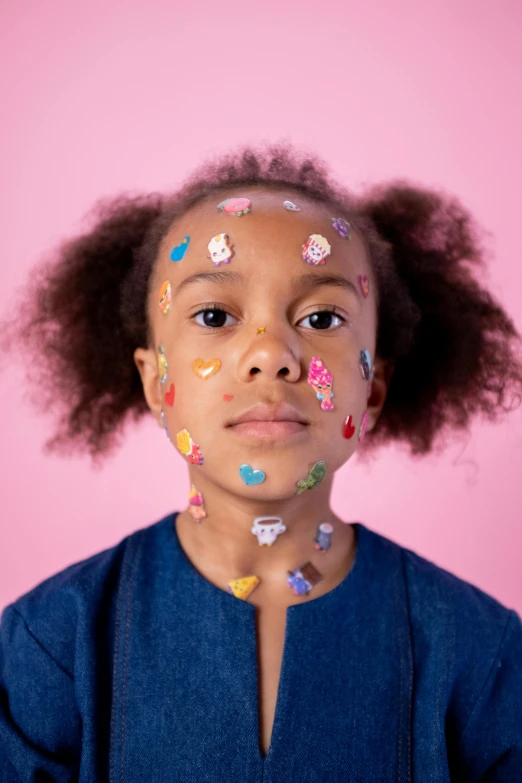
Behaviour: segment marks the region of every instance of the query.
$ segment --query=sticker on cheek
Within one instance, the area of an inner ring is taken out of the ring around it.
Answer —
[[[358,275],[358,280],[360,289],[363,296],[365,298],[369,295],[369,279],[367,275]]]
[[[340,236],[347,239],[351,239],[351,231],[350,224],[343,218],[332,218],[332,225],[334,229],[338,232]]]
[[[176,434],[176,444],[178,449],[182,455],[187,457],[188,461],[192,464],[199,465],[203,464],[203,457],[199,447],[192,439],[189,433],[185,428]]]
[[[178,262],[183,259],[188,249],[190,242],[190,236],[185,236],[181,243],[173,248],[170,255],[170,259],[174,262]]]
[[[212,237],[208,245],[209,256],[215,266],[219,266],[222,264],[229,264],[234,254],[233,247],[230,242],[228,234],[223,233]]]
[[[208,363],[201,359],[195,359],[192,364],[192,368],[197,377],[203,380],[207,379],[218,372],[221,367],[221,362],[218,358],[209,360]]]
[[[360,351],[360,360],[359,365],[361,373],[363,380],[368,381],[373,378],[371,356],[369,351],[365,349]]]
[[[333,383],[333,378],[331,374],[324,365],[321,359],[317,357],[313,357],[309,365],[308,384],[311,385],[316,393],[316,397],[321,401],[321,409],[325,411],[334,411],[334,406],[333,400],[334,394],[332,389]]]
[[[343,424],[342,433],[344,438],[351,439],[355,433],[355,427],[352,422],[352,417],[350,414],[345,420]]]
[[[189,496],[189,504],[188,511],[191,516],[196,522],[200,522],[207,517],[203,497],[193,484]]]
[[[298,488],[296,494],[299,495],[306,490],[312,489],[321,483],[325,476],[327,471],[326,464],[324,461],[319,461],[313,466],[306,478],[296,483]]]
[[[366,433],[368,417],[368,413],[366,412],[365,412],[362,418],[358,433],[358,437],[359,441],[362,441]]]
[[[171,298],[172,294],[170,281],[166,280],[162,285],[160,289],[159,298],[159,303],[160,311],[165,315],[169,312],[171,304]]]
[[[331,254],[331,247],[327,239],[321,235],[317,234],[311,234],[306,243],[302,245],[302,256],[305,261],[312,265],[321,265],[326,263],[326,258]]]
[[[223,399],[225,402],[229,402],[233,400],[234,396],[235,395],[225,394],[223,395]]]
[[[165,394],[165,403],[171,408],[174,404],[175,392],[175,388],[173,383],[172,382],[169,389]]]
[[[242,197],[230,198],[223,201],[217,206],[217,211],[221,211],[231,215],[241,216],[250,212],[251,212],[251,202],[249,199]]]
[[[158,348],[158,353],[157,357],[158,361],[158,367],[160,375],[160,382],[162,383],[166,382],[168,370],[168,365],[165,354],[164,347],[160,344]]]

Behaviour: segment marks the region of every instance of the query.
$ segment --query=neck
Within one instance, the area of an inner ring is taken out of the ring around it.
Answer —
[[[289,498],[261,502],[234,495],[205,481],[204,477],[191,475],[194,483],[203,496],[207,516],[197,523],[187,511],[180,514],[177,520],[177,533],[185,553],[200,573],[217,586],[225,590],[230,579],[253,575],[259,578],[264,589],[257,588],[255,595],[257,599],[264,595],[281,603],[291,604],[304,601],[302,597],[296,598],[286,582],[287,573],[311,561],[324,577],[311,591],[310,598],[314,598],[331,590],[345,577],[353,561],[354,551],[353,529],[333,513],[330,506],[330,498],[332,478],[327,476],[319,486]],[[277,536],[271,546],[259,544],[257,536],[252,531],[253,521],[259,517],[280,517],[287,530]],[[319,523],[329,522],[333,527],[331,545],[327,551],[316,550],[314,541]]]

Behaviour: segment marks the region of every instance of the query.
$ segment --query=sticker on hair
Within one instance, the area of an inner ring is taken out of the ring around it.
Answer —
[[[222,264],[229,264],[234,254],[233,246],[230,243],[229,234],[223,233],[213,236],[208,245],[209,256],[215,266],[219,266]]]
[[[366,433],[368,418],[368,412],[365,412],[362,418],[358,433],[358,437],[359,441],[362,441]]]
[[[240,600],[246,600],[253,591],[260,583],[261,579],[254,575],[235,579],[229,581],[227,589],[229,593],[230,593]]]
[[[289,571],[287,579],[289,587],[292,589],[295,595],[308,595],[314,586],[324,578],[322,574],[318,570],[311,562],[308,562],[293,571]]]
[[[366,349],[360,351],[360,360],[359,365],[361,373],[363,380],[368,381],[373,379],[372,363],[371,358],[371,353]]]
[[[326,463],[323,461],[317,461],[314,465],[306,478],[297,482],[297,490],[296,494],[299,495],[306,490],[310,490],[319,485],[325,477],[327,470]]]
[[[248,198],[240,197],[230,198],[220,202],[217,207],[217,211],[222,211],[229,215],[241,216],[250,212],[251,212],[251,202]]]
[[[249,464],[243,464],[239,469],[239,473],[241,478],[245,484],[249,486],[253,486],[258,485],[264,482],[266,478],[266,474],[262,471],[257,469],[253,469]]]
[[[341,237],[347,239],[351,239],[351,228],[349,223],[343,218],[332,218],[332,225],[334,229],[338,232]]]
[[[175,390],[174,383],[171,383],[170,386],[169,390],[165,393],[165,403],[171,408],[174,404],[175,394]]]
[[[342,432],[344,439],[351,439],[355,433],[356,429],[352,421],[352,417],[350,414],[343,423]]]
[[[185,428],[176,434],[176,445],[181,454],[186,457],[191,464],[198,465],[203,464],[203,457],[200,448],[193,440],[189,432]]]
[[[158,366],[160,377],[160,382],[162,383],[166,382],[168,370],[168,365],[163,345],[161,343],[158,347],[158,352],[157,356],[158,362]]]
[[[171,281],[167,280],[162,283],[159,294],[159,303],[160,311],[165,315],[169,312],[171,304],[172,291],[170,282]]]
[[[188,511],[192,518],[197,522],[201,522],[207,515],[202,494],[197,490],[193,483],[189,495],[189,504]]]
[[[358,281],[361,292],[365,299],[369,294],[369,277],[366,275],[358,275]]]
[[[272,546],[278,537],[280,535],[286,531],[286,527],[280,517],[270,516],[264,516],[255,518],[252,526],[251,531],[257,538],[259,546]]]
[[[289,211],[301,211],[301,208],[291,201],[287,200],[286,199],[283,203],[284,208]]]
[[[305,261],[312,265],[321,265],[326,263],[326,258],[331,254],[331,247],[327,239],[321,235],[317,234],[311,234],[305,244],[302,245],[302,256]]]
[[[332,391],[333,379],[332,375],[324,365],[321,359],[317,357],[312,357],[309,367],[308,379],[308,383],[315,390],[317,399],[321,400],[321,409],[324,411],[334,411],[333,397],[335,393]]]
[[[329,523],[324,522],[318,525],[316,536],[314,540],[315,545],[315,549],[320,551],[325,552],[330,548],[331,544],[332,537],[333,531],[333,526]]]
[[[175,246],[171,251],[170,258],[173,262],[177,262],[182,261],[188,249],[190,242],[190,236],[186,235],[179,245]]]
[[[195,359],[192,364],[192,369],[196,376],[202,380],[206,380],[217,373],[221,367],[221,361],[217,357],[206,362],[201,359]]]

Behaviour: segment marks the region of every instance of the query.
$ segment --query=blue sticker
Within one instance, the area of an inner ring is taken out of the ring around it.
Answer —
[[[260,470],[254,470],[249,464],[245,464],[240,467],[239,472],[242,479],[246,485],[257,485],[263,483],[265,480],[266,476],[264,472]]]
[[[190,241],[190,236],[185,236],[181,243],[173,248],[170,255],[170,259],[175,262],[178,262],[182,260],[188,248]]]

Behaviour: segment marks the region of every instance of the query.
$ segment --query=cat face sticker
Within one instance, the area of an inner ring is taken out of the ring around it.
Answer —
[[[208,245],[209,256],[215,266],[219,266],[222,264],[228,264],[233,256],[234,253],[233,248],[230,242],[228,234],[224,233],[213,236]]]

